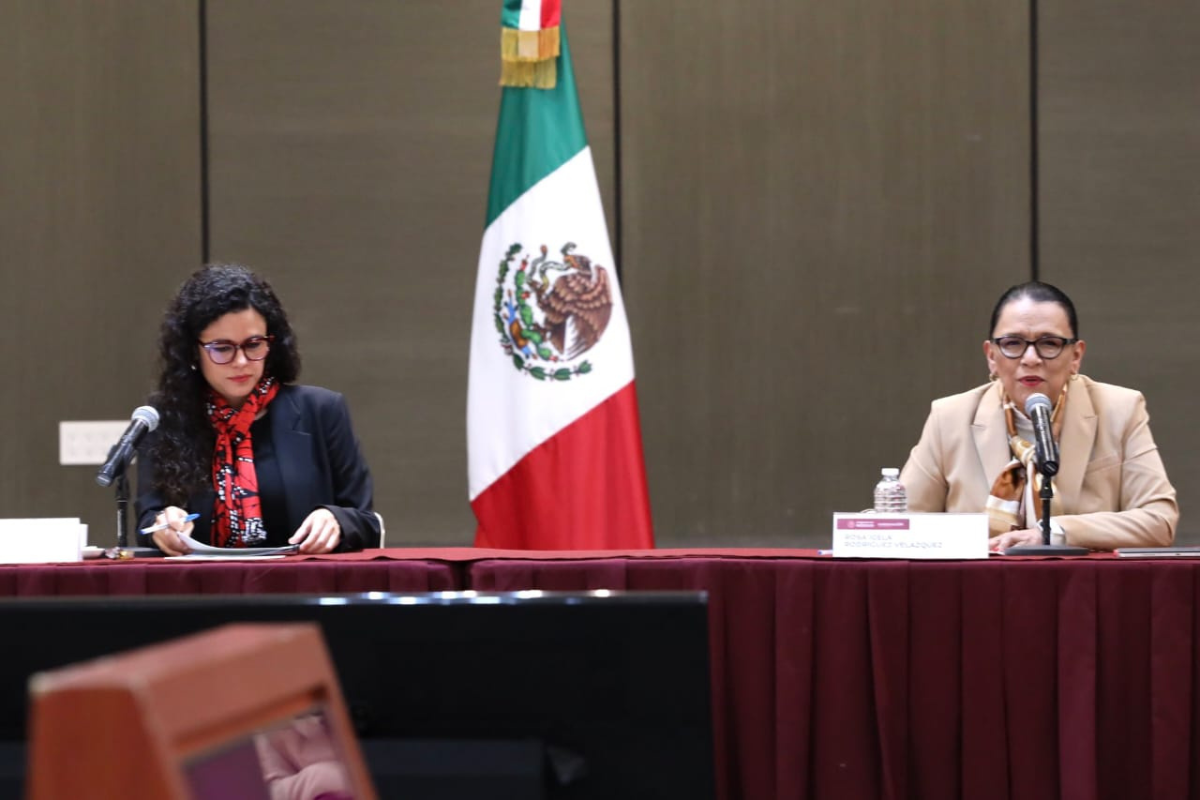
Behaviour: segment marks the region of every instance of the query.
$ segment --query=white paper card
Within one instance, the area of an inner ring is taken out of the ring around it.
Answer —
[[[833,518],[833,557],[920,559],[985,559],[989,556],[987,515],[958,513],[834,513]]]
[[[82,561],[82,548],[86,545],[87,527],[77,518],[37,518],[33,519],[0,519],[0,563],[16,564],[21,563],[53,563]]]

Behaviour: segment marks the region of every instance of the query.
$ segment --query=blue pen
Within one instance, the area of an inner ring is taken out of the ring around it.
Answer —
[[[149,527],[140,529],[142,533],[147,534],[166,529],[169,527],[169,523],[165,522],[164,523]],[[201,514],[195,513],[190,513],[183,520],[184,523],[193,521],[199,518]]]

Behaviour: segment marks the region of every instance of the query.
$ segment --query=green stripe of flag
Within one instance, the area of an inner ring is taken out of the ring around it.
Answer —
[[[560,28],[561,54],[559,58],[557,84],[553,89],[505,87],[503,91],[496,138],[485,228],[490,225],[504,210],[539,181],[555,171],[587,146],[587,142],[571,64],[566,28],[563,24]]]
[[[521,9],[522,4],[520,0],[505,0],[502,8],[501,23],[503,27],[514,28],[518,28]]]

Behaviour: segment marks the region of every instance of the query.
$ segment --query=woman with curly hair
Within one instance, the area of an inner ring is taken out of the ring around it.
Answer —
[[[348,409],[341,395],[322,388],[294,384],[301,366],[295,336],[279,301],[269,284],[241,265],[214,265],[198,270],[184,283],[165,314],[160,335],[161,373],[151,403],[160,413],[160,425],[139,450],[137,513],[140,528],[166,524],[166,528],[138,538],[172,556],[190,552],[180,533],[202,542],[226,548],[295,545],[305,554],[379,547],[382,522],[372,510],[372,481],[351,425]],[[186,519],[189,512],[200,515],[193,522]]]

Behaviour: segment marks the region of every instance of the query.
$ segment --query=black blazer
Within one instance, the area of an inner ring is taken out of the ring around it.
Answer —
[[[285,520],[272,520],[268,528],[268,545],[281,547],[313,510],[322,506],[332,512],[341,527],[341,540],[337,551],[353,551],[380,546],[380,521],[373,511],[373,483],[353,431],[347,406],[341,394],[319,387],[290,385],[281,387],[260,423],[268,421],[274,452],[263,460],[262,468],[278,468],[286,494],[282,503],[269,503],[270,498],[263,497],[264,508],[273,505],[286,509]],[[155,463],[148,455],[149,436],[138,453],[138,493],[135,506],[139,529],[153,525],[155,516],[168,504],[154,488]],[[215,494],[210,482],[190,496],[184,508],[200,514],[192,534],[198,541],[209,543]],[[153,546],[152,536],[138,533],[138,541],[145,546]],[[256,467],[261,462],[255,452]]]

